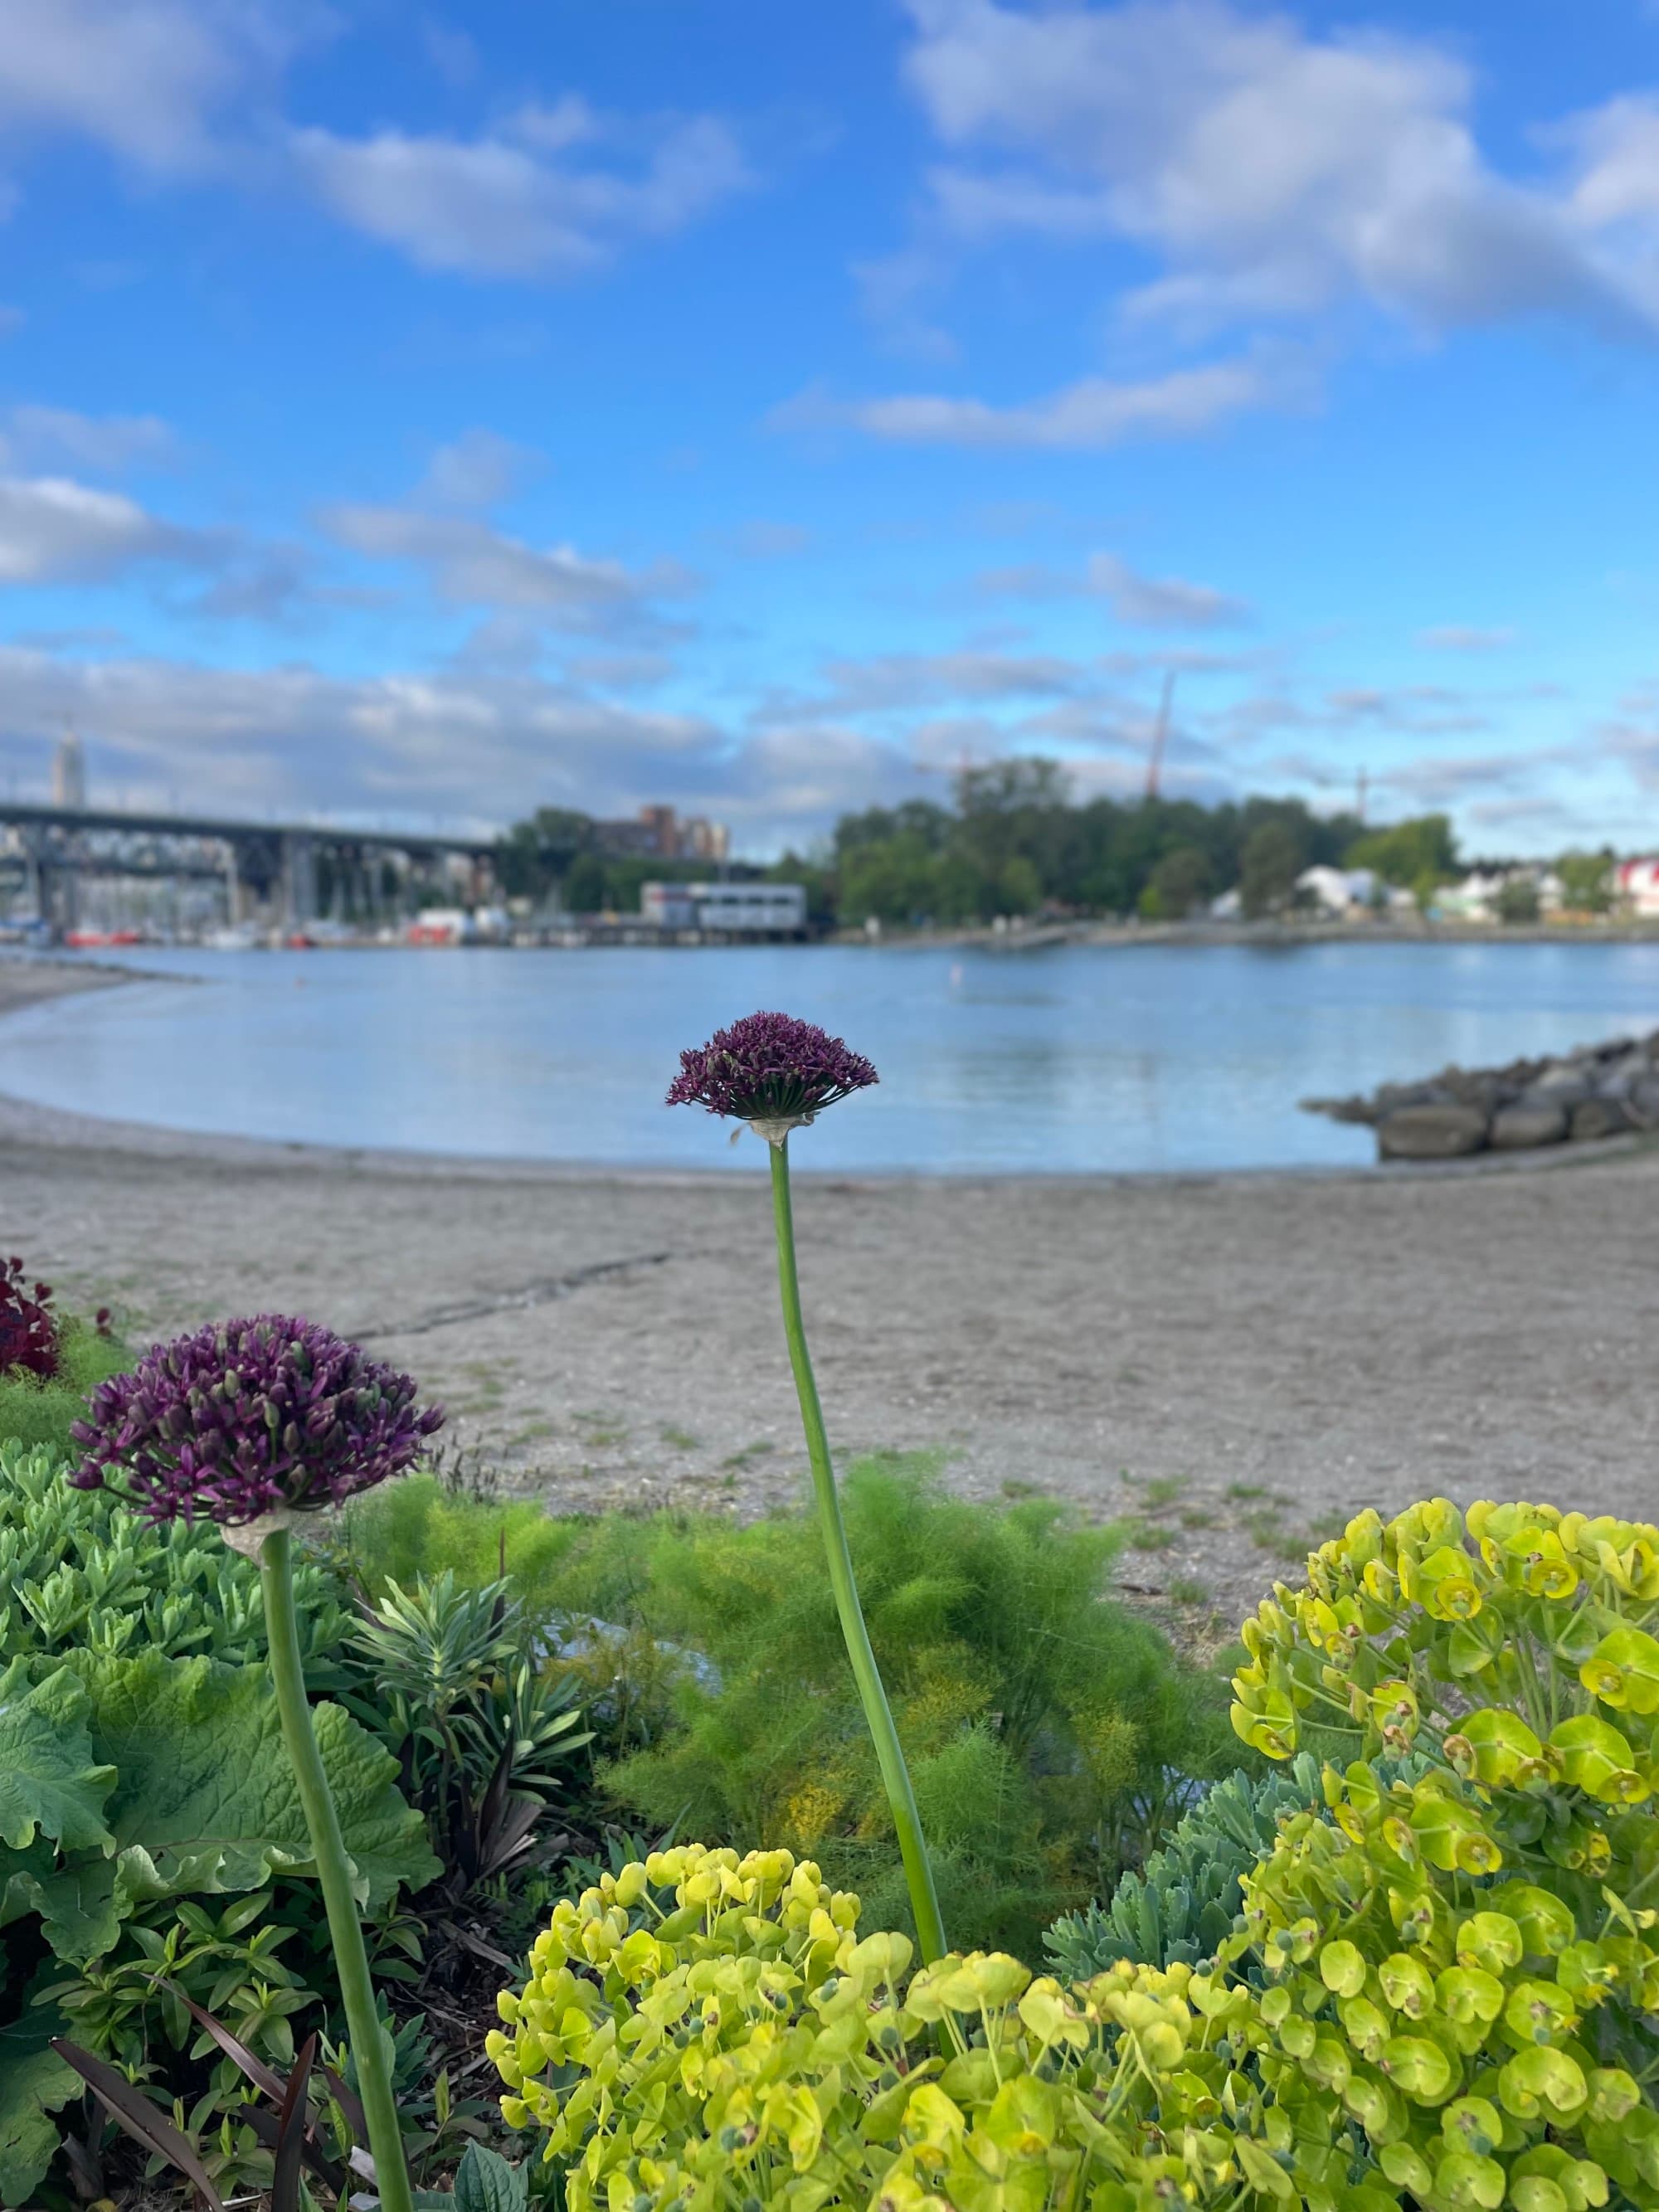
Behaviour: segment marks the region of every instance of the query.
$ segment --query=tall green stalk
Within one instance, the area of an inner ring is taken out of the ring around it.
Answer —
[[[849,1658],[894,1820],[922,1957],[929,1962],[945,1954],[946,1939],[912,1784],[860,1602],[819,1399],[805,1340],[797,1276],[786,1132],[769,1139],[781,1293],[786,1337],[801,1413],[830,1580]]]
[[[287,1528],[267,1532],[259,1555],[270,1660],[281,1723],[316,1860],[383,2212],[413,2212],[413,2200],[398,2124],[391,2073],[384,2050],[369,1966],[337,1814],[316,1740],[304,1680],[293,1584],[292,1537]]]

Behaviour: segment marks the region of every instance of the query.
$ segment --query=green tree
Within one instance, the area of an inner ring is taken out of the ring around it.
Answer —
[[[1563,904],[1571,910],[1581,914],[1605,915],[1613,905],[1614,855],[1609,848],[1596,852],[1570,851],[1560,857],[1556,870],[1561,882]]]
[[[597,854],[588,850],[577,854],[570,863],[562,884],[564,899],[571,913],[589,914],[599,911],[606,905],[606,872],[603,859]]]
[[[1460,865],[1449,817],[1436,813],[1412,818],[1358,838],[1346,850],[1343,864],[1351,868],[1370,868],[1391,884],[1414,887],[1425,876],[1431,876],[1437,884],[1455,877]]]
[[[1176,846],[1158,862],[1142,901],[1142,910],[1152,919],[1185,919],[1202,902],[1211,885],[1210,863],[1204,851],[1194,844]]]
[[[1512,926],[1524,926],[1536,923],[1540,918],[1540,904],[1538,885],[1530,877],[1515,876],[1506,880],[1499,889],[1495,903],[1498,918],[1501,923]]]
[[[1259,823],[1246,837],[1241,858],[1239,887],[1242,907],[1246,915],[1255,919],[1286,906],[1293,896],[1296,881],[1304,866],[1303,848],[1293,830],[1284,821],[1270,820]]]

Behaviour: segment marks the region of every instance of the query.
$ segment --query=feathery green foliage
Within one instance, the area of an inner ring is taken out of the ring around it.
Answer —
[[[1034,1944],[1055,1912],[1103,1893],[1163,1828],[1181,1775],[1212,1772],[1221,1759],[1221,1696],[1207,1678],[1178,1661],[1155,1627],[1104,1595],[1119,1534],[1068,1524],[1060,1507],[1035,1499],[1001,1510],[945,1495],[930,1460],[888,1458],[859,1462],[842,1487],[863,1607],[912,1769],[948,1923],[963,1941]],[[831,1881],[859,1887],[868,1925],[907,1927],[908,1910],[883,1790],[846,1658],[816,1527],[803,1516],[778,1516],[741,1528],[716,1515],[531,1521],[534,1508],[478,1506],[418,1480],[392,1486],[352,1516],[352,1556],[370,1583],[450,1567],[464,1577],[494,1577],[501,1555],[521,1596],[615,1628],[588,1638],[575,1662],[601,1694],[593,1716],[617,1747],[601,1779],[617,1806],[638,1823],[787,1848],[818,1861]]]
[[[85,1415],[87,1396],[99,1384],[131,1365],[131,1352],[117,1339],[103,1335],[84,1323],[72,1319],[60,1322],[58,1332],[58,1373],[50,1379],[41,1379],[19,1367],[0,1374],[0,1444],[9,1440],[24,1448],[46,1447],[60,1457],[68,1457],[74,1450],[70,1436],[70,1425]]]

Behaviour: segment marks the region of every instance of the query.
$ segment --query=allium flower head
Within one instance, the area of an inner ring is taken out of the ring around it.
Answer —
[[[757,1012],[719,1031],[703,1047],[682,1052],[680,1072],[667,1091],[667,1104],[700,1104],[711,1113],[763,1125],[763,1133],[807,1122],[826,1107],[879,1080],[872,1063],[820,1028],[779,1012]]]
[[[214,1324],[150,1351],[132,1372],[102,1383],[92,1395],[89,1419],[75,1425],[71,1435],[86,1456],[69,1480],[81,1489],[108,1488],[127,1498],[147,1520],[204,1517],[233,1528],[276,1512],[321,1510],[408,1468],[445,1417],[439,1407],[416,1409],[415,1382],[323,1328],[299,1318],[265,1315]]]

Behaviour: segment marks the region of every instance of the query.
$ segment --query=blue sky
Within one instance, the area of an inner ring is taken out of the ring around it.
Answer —
[[[729,820],[742,851],[818,836],[843,808],[945,791],[955,763],[1022,751],[1060,757],[1081,793],[1137,791],[1164,671],[1179,671],[1166,787],[1204,798],[1274,789],[1335,806],[1368,775],[1376,817],[1444,806],[1476,854],[1659,843],[1659,9],[1639,0],[1488,0],[1283,10],[1206,0],[1056,7],[995,0],[623,0],[421,7],[373,0],[0,0],[0,778],[20,794],[45,789],[53,742],[73,723],[100,796],[391,822],[501,824],[542,801],[617,813],[658,798]]]

